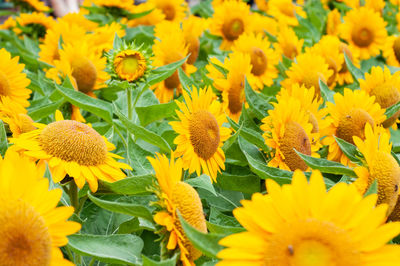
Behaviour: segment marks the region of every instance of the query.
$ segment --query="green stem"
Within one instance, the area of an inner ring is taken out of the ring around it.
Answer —
[[[69,189],[68,194],[70,199],[71,205],[72,207],[73,205],[74,209],[75,214],[79,215],[79,200],[78,189],[76,183],[75,184],[74,180],[71,180],[69,185]]]
[[[74,261],[74,257],[71,250],[70,249],[68,245],[64,247],[66,248],[65,249],[67,253],[67,255],[68,257],[71,262]]]
[[[128,112],[128,119],[131,121],[133,117],[133,113],[132,96],[132,92],[131,88],[128,87],[127,90],[127,96]]]
[[[93,266],[95,262],[95,260],[93,257],[88,265],[89,266]]]

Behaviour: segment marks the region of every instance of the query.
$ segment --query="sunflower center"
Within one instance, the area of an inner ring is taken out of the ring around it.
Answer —
[[[376,98],[376,102],[383,108],[387,108],[399,102],[400,100],[400,94],[397,88],[390,84],[385,84],[385,83],[371,89],[371,95],[374,95]],[[390,127],[397,119],[400,115],[400,111],[398,111],[391,117],[386,120],[382,123],[386,129],[387,128]]]
[[[362,265],[361,255],[356,246],[349,241],[349,237],[343,229],[337,227],[332,223],[309,218],[304,220],[295,221],[291,223],[283,224],[277,233],[272,236],[266,248],[264,259],[266,265],[297,265],[306,266],[329,265],[342,265],[355,266]]]
[[[234,19],[233,19],[224,23],[222,27],[222,32],[225,38],[230,41],[236,40],[244,31],[244,24],[241,18],[236,18]]]
[[[340,44],[339,48],[342,53],[347,55],[351,62],[353,62],[353,57],[351,52],[348,47],[345,43],[340,43]],[[348,70],[346,62],[345,61],[342,63],[341,70],[340,69],[339,73],[346,73]]]
[[[354,135],[364,140],[365,138],[364,129],[366,124],[368,123],[372,126],[374,125],[374,121],[372,117],[364,110],[357,108],[352,108],[347,115],[342,117],[339,122],[338,127],[336,131],[336,136],[350,143],[354,144],[353,137]]]
[[[133,81],[143,76],[145,71],[147,67],[145,61],[145,59],[142,54],[136,51],[130,51],[124,51],[120,53],[115,57],[114,62],[115,71],[120,78],[129,81]]]
[[[179,76],[177,71],[175,71],[171,76],[164,80],[164,84],[167,89],[172,90],[179,87],[180,83],[180,81]]]
[[[374,39],[374,35],[372,31],[370,29],[366,28],[362,28],[358,30],[354,30],[352,33],[352,39],[355,44],[360,47],[367,47],[372,43]]]
[[[162,7],[162,10],[166,17],[166,20],[170,20],[168,21],[174,20],[176,13],[174,6],[170,5],[167,4]]]
[[[205,233],[207,232],[207,229],[201,201],[195,189],[188,184],[183,182],[179,182],[172,188],[172,197],[171,201],[184,219],[192,226],[198,230]],[[184,245],[189,252],[189,255],[192,260],[195,260],[201,256],[201,252],[194,248],[190,241],[184,236]],[[179,221],[177,219],[175,224],[182,235],[185,236],[184,232]]]
[[[33,124],[34,122],[31,117],[25,114],[22,113],[18,114],[19,124],[20,133],[24,133],[32,131],[36,129],[36,128]]]
[[[96,82],[97,76],[97,72],[96,68],[92,62],[89,59],[85,58],[74,58],[71,64],[73,71],[72,70],[72,75],[75,79],[78,87],[78,90],[84,93],[88,93],[93,90],[94,87]]]
[[[68,162],[73,161],[81,165],[92,166],[103,164],[107,158],[107,146],[102,136],[93,129],[85,124],[71,120],[63,120],[54,122],[45,127],[39,136],[39,142],[44,151],[53,156]]]
[[[298,52],[297,47],[293,44],[289,43],[291,44],[287,44],[283,46],[283,53],[286,57],[290,59],[294,59],[298,54]]]
[[[10,89],[10,85],[8,80],[6,76],[0,70],[0,96],[6,96],[10,95],[11,91]]]
[[[312,112],[308,112],[309,114],[309,120],[308,122],[312,124],[313,128],[311,132],[312,133],[317,133],[319,132],[319,128],[318,121],[316,117]]]
[[[326,80],[322,74],[321,73],[317,73],[314,75],[308,75],[304,76],[300,85],[304,85],[305,87],[309,89],[312,87],[316,88],[315,89],[315,93],[319,96],[320,94],[319,79],[320,79],[324,82],[326,82]]]
[[[218,124],[214,116],[209,112],[205,110],[201,110],[194,113],[189,123],[190,140],[196,154],[200,157],[205,160],[209,159],[214,155],[218,148],[220,140],[220,133]]]
[[[291,17],[295,17],[295,10],[293,6],[293,5],[288,6],[286,5],[280,5],[279,8],[280,12],[281,12],[287,16]]]
[[[50,265],[51,261],[51,254],[52,248],[50,235],[44,219],[30,206],[21,201],[16,201],[4,209],[0,210],[0,221],[1,225],[0,230],[0,260],[2,265],[29,266]]]
[[[400,63],[400,37],[397,37],[393,44],[393,50],[396,58],[399,63]]]
[[[311,146],[310,141],[305,131],[302,126],[298,123],[293,121],[289,121],[285,126],[285,132],[280,144],[280,148],[284,156],[283,160],[288,167],[293,171],[297,169],[303,170],[303,171],[307,169],[307,165],[305,163],[300,157],[294,150],[295,148],[299,152],[307,155],[311,155]]]
[[[252,70],[251,71],[254,75],[258,76],[262,75],[265,71],[267,67],[267,58],[265,54],[262,49],[257,48],[253,48],[252,50],[251,57]]]
[[[244,87],[244,82],[239,82],[241,83],[237,83],[233,84],[228,92],[228,102],[229,102],[228,106],[229,110],[232,114],[236,114],[240,112],[241,112],[243,103],[245,98]]]
[[[338,73],[338,67],[336,63],[332,58],[329,58],[326,60],[328,64],[328,69],[332,70],[333,72],[333,73],[329,78],[327,82],[327,85],[330,86],[335,82],[337,73]]]
[[[187,61],[189,65],[190,64],[194,64],[196,61],[198,57],[200,49],[200,43],[199,39],[193,36],[189,36],[187,40],[189,47],[188,45],[190,55]]]

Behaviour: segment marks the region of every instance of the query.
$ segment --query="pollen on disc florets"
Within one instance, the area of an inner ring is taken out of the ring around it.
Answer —
[[[375,87],[371,90],[370,94],[375,96],[375,100],[381,107],[382,108],[387,108],[399,102],[400,100],[400,94],[397,88],[390,84],[384,84]],[[397,119],[400,115],[400,111],[398,111],[391,117],[386,120],[382,123],[385,128],[387,128],[391,126]]]
[[[69,162],[72,161],[76,162],[81,165],[93,166],[105,163],[107,156],[107,147],[105,142],[99,133],[87,125],[73,120],[65,120],[61,121],[57,121],[50,124],[43,129],[39,136],[39,142],[44,151],[53,156]]]
[[[400,37],[397,37],[394,42],[393,45],[393,51],[397,61],[400,63]]]
[[[243,103],[245,98],[244,86],[244,82],[236,83],[238,82],[231,84],[231,87],[228,92],[228,103],[229,101],[228,107],[231,113],[234,114],[241,112]]]
[[[360,137],[361,139],[365,139],[364,129],[367,122],[372,126],[374,125],[374,121],[372,117],[364,110],[357,108],[353,108],[348,114],[340,119],[338,127],[336,131],[336,136],[350,143],[354,144],[353,137],[354,136]]]
[[[370,29],[366,28],[360,28],[362,29],[355,30],[353,31],[351,36],[352,38],[352,40],[357,46],[362,47],[368,47],[374,40],[374,34]]]
[[[0,221],[1,225],[0,230],[0,260],[2,265],[29,266],[34,266],[41,265],[45,266],[50,265],[51,259],[52,248],[50,235],[44,219],[30,206],[21,201],[17,201],[7,206],[6,204],[6,209],[0,210]]]
[[[285,132],[283,137],[280,143],[280,150],[284,156],[283,160],[288,167],[293,171],[299,169],[304,171],[307,169],[307,165],[305,163],[301,158],[294,150],[295,148],[299,152],[307,155],[311,155],[311,146],[309,138],[306,133],[302,126],[298,122],[290,121],[285,126]]]
[[[194,149],[194,152],[200,157],[205,160],[207,160],[213,156],[217,150],[219,145],[220,139],[220,133],[218,124],[216,118],[209,112],[205,110],[201,110],[196,112],[195,112],[190,120],[189,125],[190,140]]]
[[[0,73],[0,96],[8,96],[10,93],[10,85],[8,80],[6,76],[1,72]]]
[[[239,18],[234,18],[234,19],[227,21],[222,25],[222,32],[225,38],[230,41],[236,40],[244,31],[244,22]]]
[[[71,63],[73,70],[72,75],[74,78],[77,84],[78,90],[84,93],[88,93],[92,91],[94,88],[96,83],[97,77],[97,71],[95,65],[88,59],[83,57],[81,58],[74,58]]]
[[[265,54],[261,49],[257,48],[253,48],[251,54],[251,61],[252,69],[251,71],[254,75],[259,76],[263,74],[267,68],[267,58]]]
[[[188,184],[183,182],[179,182],[174,185],[172,192],[172,196],[171,201],[182,216],[182,218],[186,221],[192,226],[203,233],[207,233],[207,228],[200,198],[195,189]],[[186,237],[183,243],[185,247],[189,252],[190,260],[196,260],[201,256],[201,252],[196,249]],[[176,224],[178,229],[183,236],[185,235],[180,223],[177,219]]]

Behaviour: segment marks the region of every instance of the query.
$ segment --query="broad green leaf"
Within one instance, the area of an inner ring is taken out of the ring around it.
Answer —
[[[147,151],[142,148],[132,140],[132,137],[129,137],[128,140],[127,155],[129,159],[131,167],[132,167],[134,172],[138,175],[147,175],[153,172],[153,169],[150,163],[147,159],[146,157],[150,156],[152,157],[155,155]]]
[[[182,69],[183,68],[178,68],[178,74],[180,82],[184,90],[190,95],[193,87],[197,87],[196,83],[189,77],[186,74]]]
[[[387,118],[389,118],[393,116],[394,114],[400,110],[400,100],[399,102],[393,105],[386,109],[386,110],[385,114]]]
[[[327,173],[341,175],[356,176],[355,172],[350,168],[340,163],[321,158],[315,158],[301,153],[297,151],[296,152],[305,162],[310,168],[319,170],[323,173]]]
[[[8,149],[8,144],[7,135],[5,129],[4,124],[2,120],[0,120],[0,153],[3,158],[5,154],[7,149]]]
[[[143,17],[151,13],[154,9],[151,9],[143,12],[137,13],[131,13],[126,16],[129,20],[136,19]]]
[[[351,60],[347,55],[348,54],[344,53],[345,61],[348,69],[352,75],[354,79],[354,80],[358,85],[358,79],[364,79],[364,75],[363,72],[354,65]]]
[[[226,215],[215,208],[213,207],[210,208],[209,222],[215,224],[230,227],[241,227],[240,223],[233,217],[231,216]]]
[[[265,117],[268,116],[268,110],[274,109],[273,108],[273,106],[269,103],[267,99],[263,98],[261,94],[259,93],[254,92],[246,78],[245,83],[245,93],[247,102],[255,114],[258,119],[261,120]]]
[[[377,179],[375,179],[372,184],[371,184],[366,192],[365,191],[364,197],[365,197],[371,194],[377,194],[378,192],[378,183]]]
[[[186,236],[197,249],[203,253],[207,257],[215,258],[218,252],[224,248],[217,243],[224,237],[224,235],[211,233],[204,233],[199,231],[193,227],[183,219],[179,213],[179,217],[181,224]]]
[[[296,14],[296,17],[299,22],[299,24],[305,27],[311,35],[313,43],[317,43],[320,40],[321,36],[321,32],[319,32],[317,28],[308,20]]]
[[[237,129],[235,133],[230,136],[224,143],[222,147],[222,151],[223,150],[225,154],[226,152],[232,145],[236,140],[238,137],[242,128],[242,125],[241,127]]]
[[[175,101],[170,101],[172,102],[146,106],[144,107],[136,107],[135,109],[138,116],[141,124],[142,126],[146,126],[151,123],[159,120],[173,116],[175,113],[175,111],[178,107]]]
[[[143,266],[174,266],[176,265],[179,257],[177,252],[174,256],[168,259],[163,260],[159,261],[154,260],[142,254],[143,262]]]
[[[127,234],[105,235],[81,235],[77,234],[68,236],[68,246],[75,252],[81,255],[92,257],[99,261],[107,263],[112,263],[130,265],[141,265],[141,252],[143,248],[143,240],[138,236]]]
[[[157,68],[152,71],[152,73],[147,80],[147,81],[149,85],[153,85],[158,83],[164,80],[169,77],[183,64],[184,64],[188,57],[189,56],[186,57],[173,63]]]
[[[152,175],[144,175],[140,176],[134,176],[128,177],[118,181],[111,183],[103,181],[103,185],[112,191],[117,194],[130,195],[140,194],[147,193],[151,193],[147,190],[153,183],[154,179]]]
[[[82,109],[92,113],[98,116],[108,122],[112,124],[112,117],[113,112],[112,105],[109,103],[99,99],[93,98],[79,91],[74,91],[76,90],[66,88],[66,87],[55,84],[57,91],[63,95],[66,100]]]
[[[192,187],[201,188],[210,192],[214,195],[217,196],[217,194],[212,184],[211,179],[208,175],[202,174],[204,175],[202,175],[198,177],[186,180],[185,182],[191,185]]]
[[[210,233],[220,234],[226,236],[231,234],[238,233],[245,231],[246,230],[242,227],[240,227],[224,226],[208,222],[205,223],[207,223],[207,227]]]
[[[321,95],[325,102],[329,102],[334,103],[334,99],[333,96],[335,93],[334,91],[330,90],[328,86],[327,86],[325,82],[324,82],[320,79],[319,78],[319,83],[320,91]]]
[[[51,103],[46,104],[42,106],[36,106],[30,109],[29,110],[29,114],[33,120],[39,120],[50,115],[56,113],[54,112],[60,108],[60,107],[64,102],[64,100],[59,100],[59,101]]]
[[[166,141],[165,139],[153,132],[141,126],[135,124],[128,119],[119,109],[114,102],[114,110],[115,114],[119,117],[120,121],[125,125],[128,131],[136,137],[144,140],[145,141],[158,147],[164,152],[170,152],[171,149],[169,145]]]
[[[133,218],[120,224],[118,230],[118,234],[128,234],[139,231],[143,230],[154,231],[156,230],[155,224],[152,223],[147,220],[142,218],[135,217]]]
[[[236,175],[230,174],[226,172],[224,172],[220,175],[218,175],[217,181],[217,185],[222,188],[227,190],[240,191],[244,193],[248,193],[251,194],[256,192],[260,192],[260,179],[258,176],[254,175]]]
[[[357,147],[350,143],[342,139],[335,136],[334,137],[335,139],[340,148],[345,155],[353,162],[357,163],[361,163],[361,161],[357,156],[358,152]]]
[[[120,213],[128,215],[135,217],[140,217],[148,220],[151,221],[153,220],[152,215],[149,209],[141,205],[129,203],[122,202],[118,202],[103,200],[93,196],[89,193],[88,192],[88,196],[91,201],[95,204],[102,208],[113,212]]]

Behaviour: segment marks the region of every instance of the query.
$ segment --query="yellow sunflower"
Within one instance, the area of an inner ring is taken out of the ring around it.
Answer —
[[[391,154],[390,134],[384,128],[375,126],[373,130],[371,125],[365,125],[365,139],[363,140],[356,136],[353,138],[356,145],[364,157],[364,166],[360,166],[355,168],[358,179],[354,182],[359,191],[363,194],[367,191],[370,185],[376,180],[378,184],[378,205],[383,203],[388,205],[387,216],[393,211],[398,198],[400,182],[400,168],[397,162]]]
[[[270,35],[277,36],[278,32],[278,27],[279,23],[273,18],[268,16],[263,15],[259,13],[251,13],[251,19],[252,23],[251,24],[252,32],[256,33],[257,34],[261,34],[265,35],[265,32],[268,32]]]
[[[101,27],[97,27],[91,34],[86,34],[87,41],[92,47],[90,48],[95,50],[93,51],[100,56],[104,53],[102,52],[108,51],[112,49],[115,36],[116,35],[121,38],[125,36],[126,32],[125,31],[120,24],[116,22],[112,22],[111,24],[105,25]]]
[[[185,1],[183,0],[149,0],[148,3],[154,5],[157,9],[161,10],[164,15],[166,20],[176,22],[181,22],[186,16],[187,9],[187,5]]]
[[[224,50],[229,50],[231,47],[234,41],[238,39],[243,33],[248,32],[252,30],[252,19],[250,11],[250,7],[245,3],[241,1],[233,0],[228,0],[214,7],[214,14],[211,20],[210,25],[210,32],[215,35],[222,37],[222,42],[220,48]]]
[[[277,52],[278,53],[285,56],[290,59],[294,59],[294,58],[302,53],[302,49],[304,42],[304,40],[297,37],[294,31],[291,27],[285,26],[280,26],[279,32],[277,36],[277,43],[273,44]]]
[[[46,6],[44,2],[39,0],[5,0],[8,2],[12,2],[15,4],[19,5],[25,10],[42,12],[46,12],[50,11],[50,7]]]
[[[243,53],[235,52],[226,57],[223,64],[215,58],[211,58],[210,62],[215,65],[225,68],[228,72],[226,77],[212,65],[208,65],[206,69],[210,72],[209,76],[214,82],[215,89],[222,91],[223,108],[229,117],[237,122],[240,116],[243,104],[246,102],[244,89],[245,79],[247,77],[249,81],[254,79],[252,78],[251,69],[252,69],[250,56]]]
[[[353,83],[354,81],[353,77],[350,71],[348,70],[346,62],[343,59],[343,63],[338,73],[337,74],[337,81],[340,85]],[[357,54],[353,51],[351,51],[350,47],[346,44],[342,42],[341,42],[339,46],[339,51],[340,49],[341,56],[344,59],[344,54],[348,55],[347,56],[354,65],[359,68],[360,66],[360,61],[357,56],[354,55]]]
[[[365,91],[370,95],[375,96],[375,101],[383,108],[388,108],[400,101],[400,74],[398,71],[392,75],[389,69],[385,66],[384,70],[380,67],[372,67],[371,73],[365,73],[365,80],[359,79],[360,84],[360,88]],[[394,114],[394,115],[383,122],[383,126],[387,128],[393,125],[400,115],[400,110]]]
[[[0,120],[8,124],[9,128],[13,134],[13,137],[16,137],[23,133],[29,132],[36,129],[34,122],[31,117],[27,114],[27,110],[17,105],[13,104],[12,100],[8,97],[3,97],[0,103]]]
[[[133,170],[130,166],[124,163],[117,162],[114,158],[123,159],[123,158],[115,154],[108,152],[115,149],[115,146],[89,126],[83,123],[72,120],[64,120],[61,112],[56,111],[56,121],[48,125],[36,124],[39,129],[26,133],[24,133],[15,138],[9,140],[13,143],[17,150],[34,159],[39,160],[39,164],[47,161],[54,183],[60,182],[67,174],[74,179],[76,185],[81,189],[84,185],[86,180],[92,192],[97,191],[98,185],[98,180],[113,182],[122,179],[126,176],[119,168]]]
[[[183,95],[186,103],[175,101],[180,109],[177,113],[180,121],[174,121],[169,123],[178,135],[173,142],[178,145],[175,152],[176,156],[182,156],[184,170],[189,169],[189,173],[196,172],[198,176],[203,172],[212,178],[213,181],[216,182],[217,173],[225,169],[225,155],[221,148],[225,140],[229,138],[231,132],[229,128],[223,127],[222,124],[227,121],[221,105],[217,100],[211,89],[202,89],[198,91],[194,87],[190,97],[184,90]]]
[[[172,63],[181,60],[187,56],[189,52],[189,48],[185,40],[185,37],[180,27],[179,23],[170,22],[166,21],[157,25],[155,28],[155,35],[158,39],[154,40],[153,51],[154,55],[153,60],[153,66],[158,67]],[[161,82],[153,86],[152,88],[155,94],[161,103],[169,102],[174,96],[174,92],[180,94],[182,90],[177,70],[173,75]],[[185,63],[181,66],[187,75],[196,72],[196,68],[195,66]]]
[[[9,97],[13,104],[18,106],[23,109],[30,105],[28,100],[32,91],[26,87],[30,84],[30,81],[23,72],[25,64],[18,64],[19,56],[11,58],[11,54],[6,50],[3,47],[0,51],[0,101],[2,101],[4,97]]]
[[[296,17],[296,14],[302,17],[305,17],[306,15],[305,11],[303,11],[302,7],[291,0],[269,0],[268,3],[268,10],[267,14],[272,16],[276,18],[278,22],[284,24],[292,26],[294,26],[298,25],[298,21]]]
[[[188,47],[188,51],[190,55],[187,61],[188,64],[192,64],[193,65],[196,61],[198,57],[200,49],[200,37],[203,33],[206,28],[208,23],[203,19],[192,15],[182,21],[182,28],[186,42]]]
[[[252,33],[250,34],[242,34],[234,43],[232,49],[233,51],[242,52],[250,55],[252,68],[250,72],[254,75],[249,78],[249,82],[254,85],[254,89],[262,89],[266,86],[270,86],[273,84],[273,80],[278,76],[278,70],[276,66],[279,62],[280,56],[270,47],[271,45],[269,41],[265,38],[263,38],[263,34],[256,34]],[[251,77],[254,80],[250,80]]]
[[[61,82],[61,78],[69,77],[71,80],[75,88],[80,91],[93,97],[95,96],[93,92],[94,90],[98,90],[106,86],[104,82],[109,79],[109,75],[105,72],[106,64],[106,57],[101,57],[95,53],[91,47],[90,43],[84,42],[82,43],[76,43],[63,45],[63,49],[59,50],[60,60],[55,60],[54,62],[55,68],[48,70],[46,76],[54,80],[59,83]]]
[[[267,12],[268,10],[268,2],[270,1],[266,0],[255,0],[255,2],[257,6],[258,9],[262,11]]]
[[[325,137],[322,142],[325,145],[329,146],[328,160],[338,161],[345,165],[350,163],[349,159],[343,154],[335,140],[334,136],[338,137],[354,145],[353,136],[356,136],[362,139],[365,139],[364,129],[366,124],[375,125],[381,124],[386,118],[384,114],[385,110],[380,107],[378,103],[375,102],[375,97],[368,95],[364,90],[357,90],[353,91],[347,88],[344,89],[344,94],[336,93],[334,96],[334,102],[336,103],[327,102],[327,107],[329,115],[328,119],[330,124],[324,133]]]
[[[386,244],[400,233],[400,224],[396,222],[385,224],[387,207],[385,204],[375,207],[377,195],[373,194],[363,198],[352,184],[339,183],[327,191],[321,174],[317,171],[313,171],[309,183],[301,171],[295,171],[291,185],[280,186],[274,181],[269,178],[266,182],[268,194],[264,195],[257,193],[253,195],[251,200],[242,200],[242,207],[236,209],[232,212],[239,222],[245,227],[246,231],[228,236],[218,243],[227,247],[216,255],[222,260],[217,266],[232,265],[291,265],[295,266],[314,265],[398,265],[400,250],[400,246]]]
[[[138,5],[134,5],[129,11],[134,14],[142,13],[147,11],[152,10],[150,13],[142,17],[134,19],[132,19],[127,22],[127,26],[130,27],[135,27],[141,25],[155,25],[161,22],[165,19],[165,17],[164,13],[153,4],[148,2],[146,2]]]
[[[195,248],[187,238],[182,228],[177,212],[177,210],[185,221],[198,230],[207,233],[206,221],[203,212],[202,204],[198,194],[195,189],[188,184],[182,181],[182,159],[175,160],[173,151],[169,162],[165,155],[156,154],[156,158],[147,157],[155,171],[155,175],[157,179],[160,191],[157,193],[159,198],[159,205],[163,208],[154,215],[154,221],[158,224],[164,226],[169,233],[166,248],[172,251],[178,247],[180,250],[180,257],[181,261],[184,266],[194,265],[193,261],[197,259],[201,256],[201,252]]]
[[[344,22],[341,26],[340,31],[341,37],[349,43],[350,48],[356,50],[360,55],[360,59],[366,59],[379,54],[381,49],[383,49],[387,36],[387,32],[385,28],[386,23],[380,15],[380,14],[366,7],[360,7],[362,8],[350,10],[344,18]]]
[[[16,20],[12,17],[11,16],[9,17],[0,25],[0,29],[2,30],[11,29],[15,27],[16,25]]]
[[[140,51],[134,50],[125,50],[118,53],[115,57],[113,61],[113,65],[115,69],[116,73],[120,79],[130,81],[135,81],[143,76],[147,68],[147,64],[146,59]]]
[[[34,162],[25,157],[20,157],[17,152],[7,151],[4,159],[0,158],[0,220],[1,224],[0,231],[0,236],[2,240],[0,243],[0,256],[2,265],[33,265],[72,266],[72,263],[64,259],[60,247],[65,246],[68,242],[67,236],[76,233],[82,226],[78,223],[66,220],[72,215],[74,211],[73,207],[56,207],[60,200],[62,195],[62,189],[57,189],[49,190],[49,182],[47,178],[43,178],[44,172],[37,167]]]
[[[386,59],[386,63],[391,66],[400,67],[400,37],[395,35],[391,36],[389,36],[386,41],[383,50],[383,55]]]
[[[329,69],[329,66],[325,59],[320,55],[309,52],[300,55],[296,57],[296,62],[292,63],[291,67],[286,72],[287,78],[283,81],[281,83],[282,86],[289,89],[294,84],[298,83],[299,85],[303,85],[308,88],[314,87],[316,90],[316,94],[320,95],[319,79],[326,83],[329,80],[333,73],[333,71]]]
[[[81,9],[79,13],[69,13],[65,15],[61,18],[58,18],[57,22],[58,22],[62,21],[67,23],[70,25],[74,24],[79,26],[82,27],[88,31],[93,31],[100,26],[97,23],[90,20],[85,17],[84,15],[83,9]]]
[[[333,9],[333,10],[329,12],[327,18],[327,22],[326,31],[328,35],[332,35],[337,36],[339,33],[339,26],[342,22],[341,20],[341,16],[338,10],[337,9]]]
[[[383,14],[383,10],[385,6],[385,1],[383,0],[365,0],[365,4],[364,6],[371,9],[380,14]]]
[[[39,38],[40,40],[45,36],[46,32],[54,26],[55,22],[51,16],[47,16],[43,13],[34,12],[32,13],[21,13],[19,17],[16,18],[16,23],[20,26],[13,29],[16,34],[25,34],[30,37]],[[29,30],[25,30],[25,28],[29,28]]]

